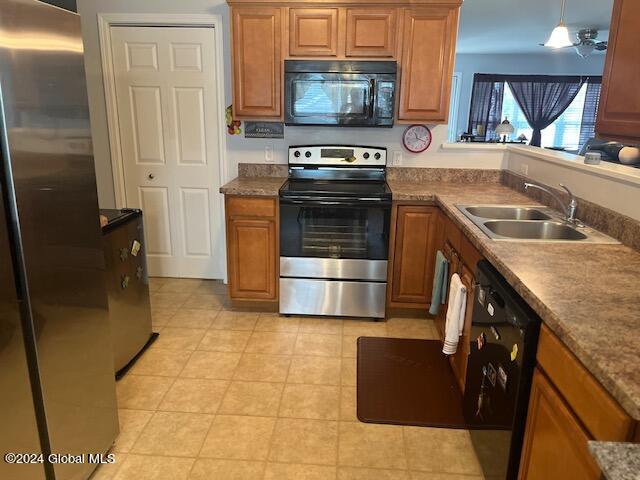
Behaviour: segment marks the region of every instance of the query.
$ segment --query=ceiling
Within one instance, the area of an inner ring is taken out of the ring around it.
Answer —
[[[541,53],[556,54],[559,52],[537,45],[545,42],[552,30],[559,22],[561,0],[464,0],[462,8],[457,47],[457,53],[468,54],[486,54]],[[566,0],[565,22],[573,39],[578,29],[588,27],[600,29],[598,41],[607,40],[613,0]],[[560,51],[575,54],[573,49],[564,49]]]

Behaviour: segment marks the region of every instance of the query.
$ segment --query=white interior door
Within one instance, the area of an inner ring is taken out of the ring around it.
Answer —
[[[217,101],[216,82],[221,81],[220,73],[216,71],[215,35],[212,28],[112,26],[111,41],[127,206],[143,210],[149,274],[155,276],[206,278],[224,278],[224,233],[221,212],[219,144],[221,108]]]

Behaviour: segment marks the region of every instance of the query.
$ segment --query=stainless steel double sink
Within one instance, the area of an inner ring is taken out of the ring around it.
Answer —
[[[457,205],[458,209],[490,238],[496,240],[528,242],[570,242],[616,244],[620,242],[589,227],[564,222],[558,213],[546,207],[491,205]]]

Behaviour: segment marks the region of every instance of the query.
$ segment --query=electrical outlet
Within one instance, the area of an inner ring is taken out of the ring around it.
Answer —
[[[273,146],[267,145],[269,146],[265,146],[264,153],[265,162],[268,163],[274,163],[274,161]]]
[[[402,164],[402,152],[400,151],[394,151],[392,155],[392,166],[401,166]]]
[[[528,175],[528,164],[521,164],[520,167],[521,173],[524,175]]]

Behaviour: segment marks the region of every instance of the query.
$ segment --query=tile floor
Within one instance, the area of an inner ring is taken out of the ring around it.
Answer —
[[[359,422],[355,415],[355,349],[357,336],[390,336],[410,338],[436,338],[435,326],[426,319],[392,319],[382,322],[316,318],[296,318],[229,310],[224,285],[218,282],[180,279],[151,279],[154,330],[160,332],[159,338],[117,386],[121,432],[115,443],[116,464],[101,467],[94,476],[94,480],[251,480],[255,479],[370,480],[478,480],[483,478],[466,431],[367,424]]]

